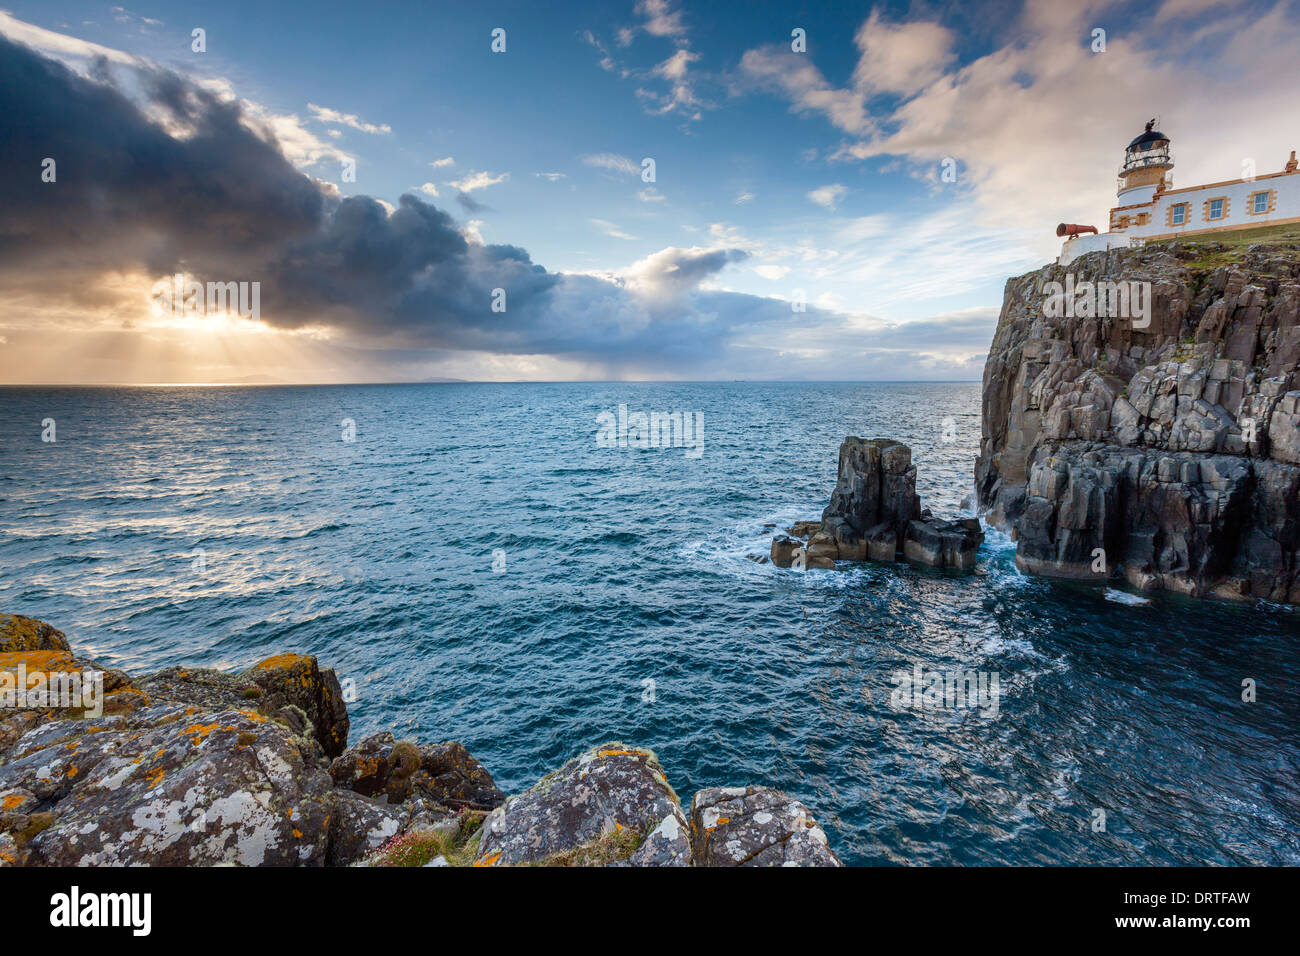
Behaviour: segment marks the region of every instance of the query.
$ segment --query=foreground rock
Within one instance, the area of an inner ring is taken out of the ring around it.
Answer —
[[[13,691],[21,674],[35,687],[102,670],[103,698],[71,710],[58,700],[26,700],[0,711],[0,865],[315,865],[354,862],[405,830],[456,815],[472,802],[502,799],[486,772],[455,743],[414,749],[418,757],[406,803],[367,796],[334,784],[329,757],[345,748],[349,721],[336,676],[307,655],[276,655],[237,675],[204,669],[171,668],[137,680],[77,656],[63,635],[45,623],[14,614],[0,616],[0,685]]]
[[[575,758],[525,792],[506,801],[487,770],[456,742],[422,745],[379,732],[348,748],[348,718],[336,676],[307,655],[274,656],[238,674],[175,667],[137,680],[117,671],[104,672],[102,699],[74,709],[43,699],[0,709],[0,866],[45,865],[365,865],[382,866],[543,865],[688,866],[724,859],[707,843],[692,845],[692,828],[654,753],[619,743],[604,744]],[[104,669],[77,655],[64,635],[45,623],[16,615],[0,615],[0,687],[13,694],[18,675],[81,675]],[[754,812],[747,841],[777,840],[762,809]],[[802,859],[794,849],[817,837],[792,828],[783,860]],[[774,794],[773,806],[803,806]]]
[[[735,867],[790,866],[838,867],[843,865],[829,847],[826,835],[803,803],[767,787],[723,788],[700,790],[693,799],[691,815],[692,835],[698,865]]]
[[[490,774],[458,743],[452,742],[422,747],[407,741],[396,741],[391,733],[383,732],[370,737],[348,750],[331,764],[330,773],[336,785],[370,797],[384,797],[387,803],[398,804],[413,796],[448,808],[489,811],[500,805],[506,797],[496,786]]]
[[[692,860],[686,817],[653,752],[612,742],[584,753],[491,813],[482,826],[477,865],[522,864],[609,865],[687,866]]]
[[[915,489],[916,473],[908,446],[889,439],[864,440],[850,435],[840,446],[837,482],[821,522],[799,522],[772,540],[771,562],[781,568],[833,568],[836,561],[895,562],[900,555],[911,563],[963,571],[973,567],[984,536],[978,519],[940,520],[923,510]]]
[[[1236,258],[1214,243],[1183,243],[1084,255],[1065,268],[1053,265],[1008,281],[1002,311],[984,374],[981,453],[976,466],[977,495],[988,520],[1017,539],[1017,563],[1028,572],[1105,581],[1118,576],[1139,589],[1165,588],[1187,594],[1300,602],[1300,261],[1297,246],[1253,246]],[[1150,282],[1153,293],[1149,322],[1143,328],[1124,317],[1065,318],[1045,316],[1046,283],[1064,282],[1067,271],[1079,282]]]

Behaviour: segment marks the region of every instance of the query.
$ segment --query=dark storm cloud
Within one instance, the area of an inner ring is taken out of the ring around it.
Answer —
[[[0,36],[0,264],[5,272],[42,266],[96,268],[138,265],[165,270],[183,256],[198,261],[223,258],[232,247],[254,253],[319,227],[324,197],[312,182],[288,165],[278,150],[241,125],[239,110],[169,73],[142,67],[136,75],[142,94],[180,138],[148,119],[127,97],[106,82],[107,64],[95,64],[95,79],[81,78],[60,64]],[[55,160],[56,182],[42,182],[42,163],[47,158]]]
[[[95,61],[86,77],[0,35],[0,294],[31,294],[70,312],[100,308],[128,323],[146,307],[100,281],[106,274],[141,272],[157,278],[185,271],[201,281],[261,282],[261,319],[282,329],[331,326],[353,345],[375,349],[462,350],[548,355],[595,364],[610,372],[681,373],[723,359],[737,336],[768,328],[776,335],[837,320],[816,309],[796,315],[781,301],[699,287],[748,254],[736,249],[665,249],[633,265],[623,277],[551,274],[519,247],[474,242],[448,213],[406,194],[395,210],[369,196],[342,197],[292,166],[268,130],[236,100],[221,98],[175,74],[143,63],[133,69]],[[48,156],[57,162],[57,182],[41,182],[42,161]],[[455,197],[463,208],[476,212],[482,205],[463,193]]]

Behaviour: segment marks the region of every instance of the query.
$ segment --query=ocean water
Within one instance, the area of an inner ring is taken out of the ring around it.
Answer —
[[[0,610],[47,619],[98,660],[138,674],[175,663],[239,669],[282,649],[315,653],[355,690],[352,741],[382,728],[416,741],[460,740],[514,793],[590,745],[616,738],[656,749],[684,803],[702,786],[764,783],[786,790],[811,806],[849,864],[1300,863],[1300,613],[1284,607],[1227,605],[1163,596],[1135,604],[1120,591],[1028,579],[1015,569],[1010,541],[990,533],[975,573],[954,576],[906,566],[862,565],[801,573],[756,563],[777,527],[819,516],[833,485],[842,436],[893,437],[912,445],[923,501],[938,513],[956,513],[970,491],[979,438],[978,384],[476,384],[255,388],[0,388]],[[702,413],[703,451],[597,447],[597,416],[623,403],[632,411]],[[997,674],[998,710],[895,708],[895,674],[915,668]],[[1258,701],[1241,701],[1242,680],[1257,681]],[[54,419],[56,442],[42,442],[43,420]]]

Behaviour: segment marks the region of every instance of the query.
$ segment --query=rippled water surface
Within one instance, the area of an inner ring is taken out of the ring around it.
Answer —
[[[959,578],[899,565],[797,573],[750,561],[767,550],[773,527],[820,515],[834,482],[838,442],[846,434],[894,437],[912,445],[926,505],[954,514],[969,493],[980,428],[978,385],[733,384],[438,385],[256,388],[0,389],[0,608],[49,620],[100,661],[140,673],[176,662],[237,669],[279,650],[311,651],[356,685],[352,740],[385,727],[411,739],[463,741],[508,792],[520,790],[585,747],[614,737],[655,748],[684,801],[700,786],[764,782],[809,802],[847,863],[1300,863],[1299,616],[1287,608],[1199,603],[1167,596],[1133,606],[1093,588],[1057,585],[1019,575],[1007,540],[991,533],[976,572]],[[997,672],[1001,691],[999,712],[896,710],[889,705],[894,673],[913,668]],[[597,448],[596,416],[623,403],[637,411],[701,411],[704,452]],[[1241,702],[1242,679],[1257,680],[1259,702]],[[55,419],[57,442],[40,441],[45,418]],[[343,419],[356,421],[356,441],[341,441]],[[1096,809],[1106,811],[1106,832],[1092,832]],[[494,549],[505,552],[505,570],[492,571]]]

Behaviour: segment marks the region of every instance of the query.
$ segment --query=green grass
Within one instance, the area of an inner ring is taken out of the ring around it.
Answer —
[[[1147,243],[1148,247],[1165,245],[1176,242],[1194,249],[1199,246],[1206,248],[1204,255],[1188,262],[1188,268],[1199,271],[1208,271],[1239,262],[1249,246],[1261,243],[1273,245],[1300,244],[1300,224],[1286,224],[1277,226],[1267,226],[1254,229],[1186,237],[1174,237]],[[1288,250],[1287,258],[1300,259],[1300,250]]]
[[[614,862],[625,860],[633,854],[642,842],[642,834],[630,828],[623,828],[605,834],[587,843],[527,865],[537,867],[573,867],[604,866]]]
[[[368,861],[370,866],[385,867],[421,867],[439,856],[445,856],[450,866],[471,866],[478,853],[478,831],[485,815],[476,811],[464,811],[461,825],[455,833],[450,835],[431,830],[415,829],[386,842]]]

